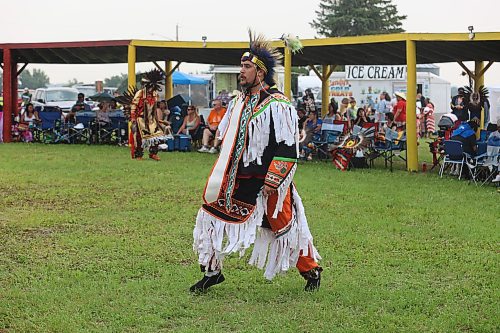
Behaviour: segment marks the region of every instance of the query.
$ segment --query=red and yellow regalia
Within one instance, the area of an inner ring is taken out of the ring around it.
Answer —
[[[130,119],[132,123],[129,140],[132,158],[138,159],[142,158],[144,149],[149,149],[149,157],[155,160],[159,160],[158,154],[158,145],[165,142],[167,138],[158,123],[156,113],[158,98],[158,91],[161,91],[160,84],[163,77],[162,73],[157,70],[153,70],[145,73],[141,81],[142,89],[136,91],[130,105]]]

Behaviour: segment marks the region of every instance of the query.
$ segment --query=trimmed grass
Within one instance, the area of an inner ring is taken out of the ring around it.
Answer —
[[[232,257],[225,261],[226,282],[199,296],[188,293],[189,286],[201,277],[191,245],[195,215],[201,203],[201,193],[215,156],[195,153],[163,153],[161,162],[130,160],[128,149],[106,146],[7,144],[0,147],[0,332],[266,332],[493,332],[499,330],[499,265],[498,255],[500,211],[499,195],[493,187],[477,187],[450,177],[438,178],[436,173],[412,174],[399,169],[392,173],[377,164],[377,169],[340,172],[327,162],[300,164],[295,180],[304,202],[315,244],[323,257],[324,273],[320,293],[303,293],[304,282],[295,270],[268,282],[262,276],[263,272],[247,265],[249,250],[243,259]]]

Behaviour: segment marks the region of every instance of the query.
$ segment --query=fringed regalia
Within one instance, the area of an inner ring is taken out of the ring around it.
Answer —
[[[193,248],[199,255],[199,264],[207,271],[221,271],[224,256],[237,252],[241,257],[251,245],[255,243],[249,263],[265,270],[265,278],[272,279],[277,273],[281,273],[296,265],[302,274],[319,266],[315,263],[320,257],[313,243],[301,199],[292,180],[297,167],[298,149],[298,121],[296,111],[287,98],[274,87],[252,95],[241,93],[231,101],[219,128],[223,141],[220,155],[213,168],[207,182],[203,196],[204,202],[198,213],[193,234],[194,240]],[[262,189],[266,185],[277,190],[274,194],[264,198]]]
[[[158,145],[166,141],[167,137],[162,130],[157,120],[156,111],[158,99],[158,95],[157,91],[161,91],[159,84],[163,77],[162,73],[157,70],[153,70],[144,74],[142,81],[143,89],[136,91],[131,103],[131,119],[133,123],[131,137],[131,148],[132,158],[138,158],[143,156],[143,150],[148,148],[150,157],[156,157],[158,150]]]

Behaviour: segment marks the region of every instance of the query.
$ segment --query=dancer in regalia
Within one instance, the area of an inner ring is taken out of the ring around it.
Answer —
[[[132,124],[131,129],[131,138],[130,142],[132,158],[140,160],[142,159],[144,149],[148,149],[150,158],[159,162],[158,149],[158,145],[162,143],[166,142],[167,138],[160,126],[157,119],[156,113],[158,98],[158,91],[161,91],[160,84],[163,79],[163,74],[159,70],[155,69],[144,74],[141,82],[142,88],[136,92],[130,106],[130,116]]]
[[[239,82],[243,90],[230,102],[226,113],[219,126],[220,136],[223,140],[221,151],[209,177],[203,195],[204,203],[197,214],[193,246],[199,261],[204,277],[189,289],[194,292],[205,290],[211,286],[223,282],[225,278],[222,272],[224,256],[237,252],[241,256],[254,243],[253,251],[249,263],[265,270],[264,276],[268,279],[293,267],[297,268],[306,281],[305,291],[310,291],[319,289],[322,268],[316,262],[321,258],[313,244],[313,239],[309,230],[302,201],[292,180],[297,167],[298,151],[298,125],[297,112],[287,98],[276,88],[274,76],[276,66],[283,56],[261,36],[254,39],[250,33],[250,49],[242,55]]]

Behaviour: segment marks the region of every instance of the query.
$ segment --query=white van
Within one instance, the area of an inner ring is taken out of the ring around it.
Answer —
[[[78,95],[78,90],[73,88],[61,87],[52,87],[50,88],[42,88],[36,89],[32,99],[34,106],[56,106],[60,108],[63,112],[69,112],[72,106],[76,103]]]

